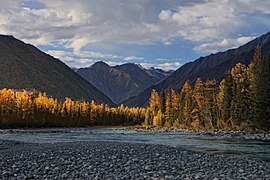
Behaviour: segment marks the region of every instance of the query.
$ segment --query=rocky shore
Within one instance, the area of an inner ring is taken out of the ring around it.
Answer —
[[[206,135],[213,136],[221,138],[232,138],[230,137],[247,139],[256,140],[270,140],[270,132],[266,132],[262,133],[254,132],[236,131],[231,131],[213,130],[191,130],[183,129],[165,128],[147,128],[140,126],[136,126],[134,127],[130,127],[126,129],[131,130],[133,130],[141,132],[151,132],[155,133],[166,132],[176,132],[195,133],[201,135]]]
[[[241,157],[231,157],[188,151],[160,145],[152,145],[127,143],[109,142],[81,142],[45,144],[39,144],[21,143],[13,141],[6,141],[0,140],[0,179],[270,179],[270,163]]]

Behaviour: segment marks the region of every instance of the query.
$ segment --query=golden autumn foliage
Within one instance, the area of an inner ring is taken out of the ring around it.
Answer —
[[[147,110],[147,123],[143,125],[152,125],[155,127],[160,127],[192,129],[220,129],[227,130],[231,129],[236,130],[254,130],[255,128],[269,130],[270,128],[270,56],[262,60],[259,47],[257,47],[252,63],[248,66],[238,63],[229,71],[227,76],[218,85],[215,80],[208,80],[204,83],[201,78],[198,78],[193,88],[188,79],[179,94],[170,87],[167,91],[167,95],[164,95],[164,90],[161,94],[161,99],[155,90],[152,91],[149,107]]]
[[[4,89],[0,91],[0,128],[11,127],[68,127],[110,125],[133,125],[142,123],[145,118],[145,109],[141,108],[129,108],[122,105],[116,108],[111,108],[104,104],[96,104],[93,100],[91,103],[84,101],[74,101],[67,97],[64,102],[59,101],[51,97],[47,97],[46,93],[42,93],[34,94],[30,91],[18,91],[10,89]]]

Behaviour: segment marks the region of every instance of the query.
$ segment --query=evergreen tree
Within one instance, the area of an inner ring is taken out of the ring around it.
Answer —
[[[268,130],[270,129],[270,56],[267,57],[262,60],[262,75],[261,82],[258,82],[255,87],[255,97],[256,97],[254,105],[255,112],[253,113],[257,113],[254,116],[257,127]]]
[[[264,78],[262,92],[262,103],[261,107],[263,108],[262,113],[263,111],[260,123],[260,126],[266,129],[270,130],[270,55],[268,55],[268,57],[264,59],[263,64],[263,76]]]
[[[224,94],[223,103],[222,108],[223,106],[222,113],[222,119],[226,122],[231,119],[231,113],[232,101],[234,97],[233,94],[233,78],[230,72],[227,75],[225,80],[224,81]]]
[[[204,124],[207,124],[208,128],[212,128],[213,129],[216,125],[218,117],[217,116],[217,107],[216,90],[216,81],[214,80],[207,80],[205,84],[204,93],[205,91],[205,103],[204,116],[206,123]]]
[[[263,113],[261,105],[262,105],[261,102],[263,98],[261,93],[263,85],[263,65],[260,46],[257,46],[255,50],[255,54],[254,55],[251,63],[249,66],[248,72],[249,84],[249,95],[251,104],[251,108],[250,119],[252,119],[253,124],[256,126],[260,123],[262,116]]]

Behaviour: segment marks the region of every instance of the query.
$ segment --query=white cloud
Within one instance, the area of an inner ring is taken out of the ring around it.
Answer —
[[[256,37],[250,36],[252,37],[240,37],[236,39],[224,39],[221,41],[210,43],[205,43],[200,45],[193,48],[194,51],[201,52],[207,52],[214,53],[220,51],[218,50],[222,50],[230,48],[235,48],[244,44],[254,39]]]
[[[111,66],[114,66],[127,63],[128,62],[123,61],[119,62],[111,61],[103,61],[106,63]]]
[[[116,59],[121,58],[121,59],[124,57],[112,54],[107,54],[99,52],[89,51],[77,51],[69,52],[62,50],[48,50],[47,53],[52,55],[58,58],[60,57],[67,56],[71,56],[81,58],[88,58],[105,59]]]
[[[125,61],[136,60],[144,60],[144,58],[143,57],[129,56],[124,58]]]
[[[246,44],[248,42],[256,38],[255,36],[249,36],[247,37],[240,37],[236,39],[237,44],[240,45]]]
[[[141,61],[146,59],[144,57],[128,56],[125,57],[112,54],[104,54],[99,52],[81,51],[77,51],[69,52],[61,50],[48,50],[47,53],[61,60],[71,67],[76,67],[78,68],[83,67],[87,67],[93,64],[98,61],[103,61],[110,65],[111,66],[113,66],[126,63],[130,61]],[[160,68],[164,70],[175,70],[179,68],[182,65],[179,60],[173,59],[171,60],[174,62],[170,62],[170,60],[163,58],[159,58],[158,57],[157,62],[150,63],[144,62],[140,62],[141,65],[146,68],[153,67]]]
[[[175,70],[182,66],[183,65],[179,62],[168,62],[166,63],[140,63],[140,65],[141,65],[145,68],[156,67],[154,68],[159,68],[165,70]]]
[[[59,41],[66,40],[69,45],[73,48],[80,49],[89,43],[100,42],[110,42],[126,44],[152,44],[158,42],[166,44],[172,43],[175,38],[182,38],[194,41],[209,41],[218,39],[219,37],[226,38],[230,38],[235,32],[235,31],[243,26],[243,21],[240,14],[245,14],[257,12],[264,13],[270,13],[270,1],[240,0],[231,1],[227,0],[190,1],[168,2],[165,1],[160,3],[153,0],[145,1],[127,1],[123,0],[115,1],[76,1],[76,3],[70,0],[62,1],[43,0],[44,7],[36,9],[26,7],[21,5],[20,1],[5,1],[0,8],[0,28],[1,32],[8,32],[19,38],[35,44],[47,44],[53,41]],[[29,38],[29,33],[33,36]]]
[[[85,67],[81,65],[85,65],[88,66],[95,61],[100,61],[100,60],[111,63],[110,64],[110,65],[115,64],[113,63],[118,64],[120,63],[119,60],[123,61],[121,62],[136,61],[140,61],[144,60],[144,57],[128,56],[121,56],[113,54],[108,54],[99,52],[87,51],[75,51],[69,52],[62,50],[48,50],[47,53],[61,60],[69,65],[69,66],[74,67]],[[78,62],[78,65],[74,65],[74,63],[77,58]],[[88,58],[91,61],[87,61]],[[116,62],[111,60],[117,60]]]
[[[226,37],[232,32],[236,30],[241,25],[240,20],[235,16],[233,7],[226,1],[207,1],[204,3],[199,3],[192,6],[180,7],[177,11],[173,12],[170,10],[164,10],[159,14],[159,18],[163,21],[170,23],[174,23],[178,30],[177,35],[185,39],[193,41],[202,41],[212,39],[216,39],[221,36]]]
[[[80,58],[80,59],[68,56],[64,56],[66,57],[63,57],[60,59],[70,67],[80,68],[83,67],[87,67],[95,63],[96,62],[98,61],[94,59],[88,59]]]
[[[252,15],[253,19],[265,19],[262,21],[258,21],[262,26],[269,27],[270,1],[266,0],[204,0],[206,1],[192,0],[171,1],[163,0],[142,0],[130,1],[124,0],[110,1],[80,0],[76,1],[70,0],[61,1],[49,0],[39,0],[39,8],[28,7],[26,1],[22,1],[16,0],[12,1],[0,0],[0,33],[5,34],[11,34],[18,38],[35,45],[50,45],[59,49],[70,48],[74,51],[72,53],[61,57],[73,57],[79,59],[119,59],[124,62],[129,61],[138,60],[149,62],[141,57],[136,57],[136,53],[131,53],[130,57],[124,57],[119,55],[99,53],[94,51],[101,51],[108,46],[115,48],[119,51],[118,47],[128,45],[156,45],[161,43],[164,45],[173,45],[178,39],[191,41],[201,45],[194,48],[195,51],[212,52],[222,49],[234,47],[242,44],[252,39],[254,37],[237,37],[240,30],[249,27],[248,15]],[[92,51],[91,47],[101,45],[101,46]],[[86,64],[88,61],[82,61],[77,64]],[[250,36],[250,34],[245,34],[245,36]]]
[[[166,20],[170,21],[172,16],[172,12],[169,10],[162,10],[159,15],[159,17],[161,20],[168,21]]]
[[[69,45],[67,46],[70,47],[74,49],[74,51],[78,51],[83,47],[89,43],[88,39],[86,38],[80,38],[75,40]]]

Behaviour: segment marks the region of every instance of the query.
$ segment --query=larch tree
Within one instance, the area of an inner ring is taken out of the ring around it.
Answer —
[[[181,99],[181,100],[183,104],[183,118],[185,126],[189,127],[191,122],[191,114],[193,107],[193,100],[192,95],[193,91],[190,83],[189,80],[187,80],[183,87],[181,91],[182,95],[181,95],[183,99]]]
[[[162,90],[160,96],[161,110],[162,113],[164,114],[166,110],[166,97],[165,92],[166,91]]]
[[[156,116],[158,112],[161,108],[161,101],[159,96],[157,92],[155,92],[157,91],[153,89],[149,100],[149,106],[151,113],[152,111],[153,116]]]
[[[204,126],[203,113],[205,105],[204,88],[204,84],[200,77],[196,81],[194,88],[193,95],[194,101],[194,107],[192,111],[192,117],[200,126]]]

